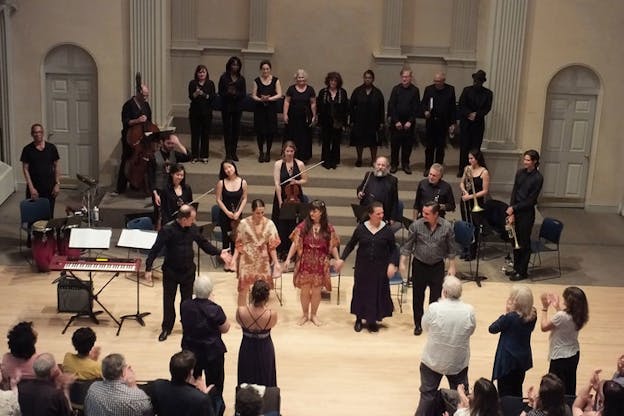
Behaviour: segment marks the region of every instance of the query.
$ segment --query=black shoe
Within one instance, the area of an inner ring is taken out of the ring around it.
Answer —
[[[516,273],[517,272],[513,269],[508,269],[510,270],[506,270],[505,273],[506,276],[514,276]]]
[[[391,166],[390,169],[390,173],[394,174],[394,172],[395,174],[398,170],[397,166]]]
[[[354,331],[357,332],[361,332],[362,328],[362,324],[361,320],[356,320],[354,326]]]
[[[322,163],[322,165],[321,166],[326,169],[328,170],[331,169],[331,165],[327,163]]]
[[[357,167],[361,167],[362,165],[362,161],[363,160],[360,159],[356,160],[355,165]]]
[[[231,159],[234,161],[237,161],[235,162],[239,161],[239,159],[237,155],[235,154],[233,154]]]
[[[160,334],[158,338],[158,341],[161,342],[165,341],[170,333],[169,331],[163,330]]]
[[[411,175],[412,173],[412,172],[409,166],[405,165],[407,166],[403,166],[403,170],[407,175]]]
[[[377,332],[379,331],[379,327],[378,327],[377,323],[369,323],[368,326],[368,331],[372,333],[373,332]]]
[[[510,280],[513,281],[519,281],[527,279],[528,276],[526,275],[522,275],[518,273],[515,273],[514,275],[510,277]]]
[[[270,151],[267,151],[264,156],[264,162],[266,163],[270,162],[271,158]]]
[[[421,335],[423,331],[421,326],[419,325],[417,325],[414,329],[413,333],[414,333],[415,336],[419,336]]]
[[[265,156],[263,152],[260,152],[258,157],[258,161],[259,163],[263,163],[264,162]]]

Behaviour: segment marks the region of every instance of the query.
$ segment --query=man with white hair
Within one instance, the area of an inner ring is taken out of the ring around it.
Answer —
[[[429,334],[421,359],[420,370],[421,377],[420,390],[420,400],[415,416],[430,416],[435,396],[443,375],[447,377],[451,389],[455,390],[460,383],[468,387],[468,367],[470,355],[469,340],[476,327],[476,321],[473,307],[461,301],[462,288],[460,280],[454,276],[445,276],[442,288],[442,298],[438,301],[430,304],[422,319],[422,326]]]
[[[69,416],[71,413],[69,402],[63,390],[56,387],[55,383],[52,379],[52,370],[58,368],[53,356],[48,353],[43,353],[38,356],[33,363],[33,370],[36,376],[36,379],[26,379],[20,382],[18,386],[18,400],[22,415],[48,415]]]
[[[383,203],[384,213],[384,220],[394,227],[395,222],[398,225],[392,229],[396,232],[400,227],[402,218],[398,216],[398,179],[388,171],[389,165],[388,158],[381,156],[375,160],[372,172],[367,172],[361,183],[357,188],[357,196],[360,201],[360,205],[367,208],[372,202],[377,201]],[[365,218],[368,219],[368,214]]]

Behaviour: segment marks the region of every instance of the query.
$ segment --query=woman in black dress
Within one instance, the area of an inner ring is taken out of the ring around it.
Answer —
[[[462,220],[470,222],[475,226],[475,237],[469,253],[463,253],[462,257],[468,260],[474,259],[476,254],[476,250],[480,235],[480,226],[483,222],[483,211],[473,211],[476,201],[481,209],[485,209],[485,200],[489,193],[489,188],[490,176],[482,153],[479,149],[474,149],[469,152],[468,160],[469,164],[465,168],[463,177],[459,184],[462,196],[461,212]]]
[[[232,236],[233,226],[239,222],[247,200],[247,184],[246,180],[239,176],[236,165],[230,160],[226,160],[221,163],[219,174],[219,180],[215,187],[215,191],[216,201],[220,209],[219,223],[222,235],[222,249],[230,248],[232,253],[234,253],[233,243],[236,236]]]
[[[349,106],[347,92],[342,87],[343,82],[341,75],[337,72],[331,72],[326,75],[325,82],[326,87],[320,90],[317,100],[319,122],[321,130],[321,141],[322,145],[321,158],[324,161],[323,166],[327,169],[335,169],[340,162],[340,143],[342,134],[346,127],[349,113]]]
[[[185,183],[185,167],[181,164],[175,164],[169,167],[169,177],[166,186],[160,192],[160,199],[161,203],[160,207],[161,227],[170,222],[175,218],[174,214],[178,211],[180,206],[191,203],[193,199],[193,195],[191,187]]]
[[[297,148],[293,141],[286,141],[282,147],[282,158],[275,163],[274,168],[274,182],[275,190],[271,218],[277,227],[279,236],[281,242],[277,249],[278,258],[284,260],[289,251],[291,245],[290,234],[297,224],[296,219],[280,219],[281,208],[284,202],[287,202],[286,186],[289,184],[295,185],[298,190],[299,200],[303,198],[302,186],[307,182],[307,173],[298,174],[305,170],[305,165],[302,161],[295,158]],[[290,182],[282,183],[294,177]]]
[[[351,131],[350,146],[355,146],[357,154],[356,167],[362,166],[362,155],[364,147],[369,147],[371,155],[371,165],[377,159],[377,147],[380,143],[379,136],[383,132],[385,113],[385,102],[382,92],[376,87],[373,84],[375,76],[372,70],[366,70],[363,76],[364,83],[352,92],[350,103]]]
[[[398,251],[393,233],[390,228],[383,220],[384,214],[383,205],[376,201],[370,204],[368,212],[369,220],[358,224],[350,240],[344,248],[341,259],[345,260],[357,245],[359,246],[356,255],[353,292],[351,307],[351,313],[357,316],[353,329],[359,333],[362,328],[362,319],[366,320],[369,332],[378,332],[377,322],[393,314],[393,305],[390,293],[389,280],[396,273],[398,260]]]
[[[212,120],[212,105],[215,95],[215,88],[214,84],[209,78],[209,74],[205,65],[198,65],[195,71],[194,79],[189,82],[188,89],[188,95],[191,102],[189,110],[189,119],[191,131],[191,151],[193,162],[201,161],[207,164],[209,155],[209,136]]]
[[[314,89],[307,84],[308,73],[304,70],[300,68],[295,74],[295,84],[290,86],[287,90],[283,110],[284,123],[286,124],[286,131],[285,135],[287,139],[293,140],[297,147],[297,158],[307,162],[312,156],[312,131],[311,126],[315,124],[317,120],[316,95]]]
[[[225,159],[230,159],[235,161],[239,160],[237,156],[237,145],[239,137],[241,116],[242,112],[241,104],[246,94],[246,83],[244,78],[241,74],[242,65],[241,61],[238,57],[234,56],[227,61],[225,72],[220,77],[218,88],[218,92],[221,99],[223,127],[224,131]]]
[[[251,301],[249,305],[237,307],[236,320],[240,324],[243,334],[238,357],[238,386],[243,383],[263,385],[269,387],[277,387],[276,375],[275,352],[270,333],[277,322],[277,313],[267,307],[270,289],[267,283],[261,279],[254,283],[251,293]]]
[[[262,163],[270,161],[270,155],[273,139],[277,131],[277,114],[276,101],[280,100],[282,96],[282,89],[279,79],[271,74],[271,63],[267,59],[260,62],[260,69],[261,73],[260,77],[255,78],[251,97],[256,103],[254,114],[254,128],[256,132],[259,153],[258,162]],[[266,142],[266,152],[263,150]]]

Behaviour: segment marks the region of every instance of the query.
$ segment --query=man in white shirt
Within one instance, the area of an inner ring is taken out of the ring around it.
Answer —
[[[428,338],[422,355],[420,369],[421,378],[420,389],[420,400],[415,416],[430,416],[436,393],[443,375],[447,377],[451,389],[455,390],[460,383],[468,387],[468,365],[470,356],[469,341],[476,327],[476,321],[473,307],[460,300],[462,289],[460,280],[453,276],[445,276],[442,288],[442,298],[438,301],[430,304],[422,319],[422,328],[428,332]]]

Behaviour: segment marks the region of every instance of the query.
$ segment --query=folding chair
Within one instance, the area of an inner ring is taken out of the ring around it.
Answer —
[[[560,247],[559,243],[563,228],[563,224],[561,221],[551,218],[544,218],[543,222],[540,228],[539,235],[539,240],[531,240],[531,251],[533,254],[531,265],[531,270],[535,268],[536,256],[539,260],[539,264],[541,265],[541,252],[557,252],[558,272],[558,277],[561,277]]]

